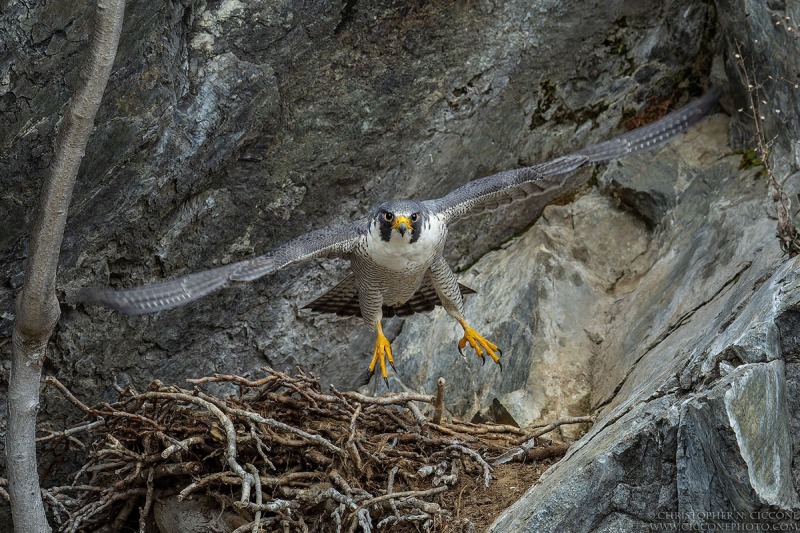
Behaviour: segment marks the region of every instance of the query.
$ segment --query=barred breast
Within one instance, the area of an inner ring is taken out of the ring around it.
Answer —
[[[442,256],[447,230],[446,225],[437,217],[431,216],[424,222],[419,238],[410,243],[410,236],[393,235],[389,241],[382,240],[377,226],[372,224],[364,244],[356,248],[351,259],[351,268],[355,276],[359,289],[359,301],[363,318],[368,322],[373,321],[380,316],[382,307],[402,305],[412,298],[420,287],[431,265]]]

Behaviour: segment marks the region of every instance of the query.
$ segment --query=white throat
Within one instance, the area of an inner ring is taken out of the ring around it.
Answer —
[[[370,257],[375,263],[385,268],[399,272],[416,271],[428,266],[441,247],[446,236],[446,229],[441,221],[435,215],[424,222],[419,239],[412,243],[413,236],[411,231],[406,231],[405,235],[401,235],[398,230],[393,230],[389,242],[382,240],[379,226],[374,221],[370,226],[367,242],[367,250]]]

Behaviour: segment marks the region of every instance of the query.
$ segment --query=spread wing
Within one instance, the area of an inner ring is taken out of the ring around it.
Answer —
[[[710,91],[701,98],[651,124],[631,131],[612,139],[547,162],[528,167],[506,171],[472,181],[454,190],[442,198],[423,202],[448,223],[461,217],[475,214],[530,196],[542,196],[561,189],[568,173],[585,165],[619,158],[652,148],[669,140],[697,122],[715,106],[722,92],[718,88]]]
[[[126,314],[137,314],[152,313],[180,306],[200,298],[233,282],[251,281],[279,270],[289,265],[318,257],[349,254],[365,236],[369,225],[366,218],[354,222],[310,232],[292,240],[264,255],[224,266],[187,275],[182,277],[129,289],[118,290],[91,288],[82,290],[78,295],[79,301],[106,306]]]

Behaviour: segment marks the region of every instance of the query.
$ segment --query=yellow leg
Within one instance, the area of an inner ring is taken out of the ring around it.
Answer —
[[[377,335],[372,360],[369,367],[370,373],[374,373],[375,367],[379,362],[382,378],[388,383],[388,376],[386,368],[386,362],[387,360],[394,370],[394,361],[392,355],[391,347],[390,343],[383,333],[380,322],[376,323]]]
[[[484,356],[484,352],[490,356],[496,364],[500,364],[500,357],[502,353],[498,346],[486,339],[475,330],[469,326],[463,318],[456,318],[464,330],[464,335],[458,344],[460,352],[468,343],[475,351],[478,357],[485,361]]]

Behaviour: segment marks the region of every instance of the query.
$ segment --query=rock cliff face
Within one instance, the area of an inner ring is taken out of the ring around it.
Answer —
[[[62,260],[64,313],[50,363],[64,377],[102,394],[96,383],[110,384],[112,370],[120,381],[141,384],[156,376],[169,381],[219,370],[242,372],[267,363],[283,368],[301,364],[345,388],[367,383],[366,364],[373,339],[358,323],[313,316],[297,309],[344,276],[346,265],[335,262],[299,268],[161,316],[129,319],[97,309],[74,308],[70,295],[86,284],[128,286],[255,255],[310,229],[359,217],[386,198],[434,198],[469,180],[506,168],[529,164],[610,136],[651,96],[675,92],[677,80],[702,81],[714,28],[713,6],[694,2],[614,2],[592,7],[561,2],[458,3],[394,2],[305,3],[228,1],[215,3],[169,2],[129,5],[122,47],[75,194]],[[58,113],[72,86],[88,24],[80,2],[57,7],[9,7],[3,15],[8,54],[4,63],[3,166],[3,335],[8,335],[25,254],[26,231]],[[523,207],[454,228],[448,259],[461,269],[530,224],[538,214]],[[679,28],[675,19],[692,20]]]
[[[758,169],[742,170],[725,142],[727,130],[734,146],[753,137],[753,122],[746,109],[746,81],[735,54],[743,56],[749,82],[758,86],[758,101],[767,139],[774,140],[772,165],[792,197],[798,190],[798,163],[797,48],[793,24],[800,7],[797,3],[718,2],[721,56],[735,101],[730,129],[721,116],[714,117],[663,152],[610,166],[599,179],[599,190],[621,199],[631,212],[657,224],[653,232],[644,234],[644,251],[632,262],[623,261],[621,274],[593,304],[596,312],[586,317],[584,335],[594,342],[569,361],[585,369],[590,410],[598,413],[597,423],[543,479],[493,524],[491,531],[640,531],[659,523],[706,530],[756,522],[764,528],[798,523],[798,366],[797,327],[799,283],[795,261],[781,256],[774,239],[775,215]],[[601,223],[577,242],[589,243],[603,237]],[[588,195],[569,206],[553,210],[575,209],[592,198]],[[571,383],[565,381],[556,395],[564,399]],[[633,233],[626,243],[636,243],[640,233]],[[572,346],[580,334],[566,336]],[[557,316],[551,310],[541,321]],[[550,345],[565,337],[557,333]]]
[[[524,204],[452,227],[447,259],[479,293],[468,300],[467,316],[507,352],[503,373],[457,356],[455,324],[442,312],[387,323],[399,364],[392,387],[427,388],[445,374],[450,412],[468,417],[495,404],[521,422],[597,412],[598,423],[547,476],[493,526],[495,531],[634,530],[656,521],[698,520],[702,513],[796,509],[800,469],[792,462],[800,445],[797,277],[775,241],[773,211],[757,169],[741,170],[734,149],[753,134],[745,106],[746,86],[733,54],[742,53],[761,87],[766,138],[774,140],[774,167],[792,195],[798,190],[793,170],[800,165],[798,106],[798,3],[733,0],[473,2],[186,1],[130,3],[117,62],[75,191],[61,262],[62,318],[52,342],[48,368],[88,402],[111,398],[114,382],[142,387],[155,377],[169,383],[215,372],[243,373],[267,364],[284,369],[298,364],[342,388],[365,386],[373,336],[359,322],[312,315],[299,308],[345,276],[347,265],[335,260],[299,267],[158,316],[131,318],[75,304],[74,291],[85,285],[130,286],[257,255],[307,230],[359,217],[386,198],[434,198],[474,178],[545,159],[610,137],[653,96],[699,94],[716,62],[715,83],[725,85],[731,122],[720,113],[662,150],[574,175],[568,197],[541,213]],[[14,296],[21,286],[29,224],[60,113],[76,82],[89,28],[85,2],[3,3],[0,23],[0,353],[9,355]],[[64,403],[45,394],[41,420],[62,424]]]
[[[647,209],[659,200],[671,206],[653,232],[636,219],[637,205],[620,214],[607,198],[593,191],[568,206],[548,208],[539,224],[545,237],[520,248],[538,256],[546,252],[554,271],[570,275],[550,275],[551,293],[591,304],[578,306],[577,326],[560,314],[549,296],[538,301],[537,348],[532,351],[529,396],[537,409],[560,407],[558,414],[577,414],[579,397],[598,416],[597,423],[535,487],[496,522],[493,531],[640,531],[654,523],[738,523],[766,511],[797,509],[798,501],[794,484],[792,426],[794,335],[792,330],[800,280],[774,243],[774,221],[765,215],[769,208],[757,170],[739,171],[740,156],[727,149],[727,118],[716,115],[664,151],[611,166],[599,179],[601,192],[640,199]],[[619,253],[617,265],[601,250],[626,248],[606,245],[612,239],[627,245],[632,257]],[[574,243],[582,243],[596,263],[575,258]],[[511,248],[488,255],[482,262],[511,252]],[[570,240],[554,240],[553,235],[571,235]],[[617,223],[618,217],[640,223]]]

